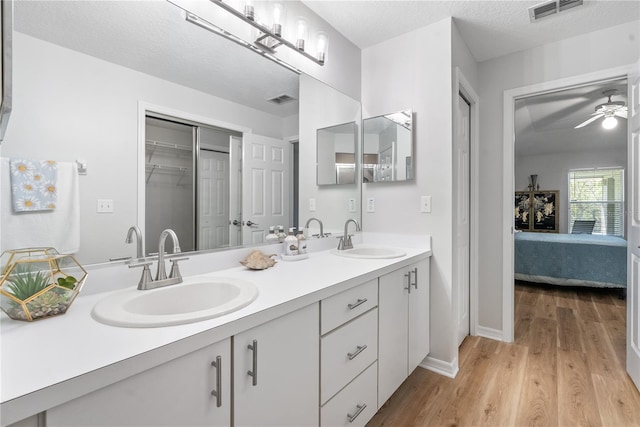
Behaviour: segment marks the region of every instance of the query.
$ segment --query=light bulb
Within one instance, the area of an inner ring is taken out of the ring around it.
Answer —
[[[602,125],[603,128],[609,130],[615,128],[617,125],[617,120],[616,118],[612,116],[608,116],[603,120]]]
[[[297,39],[296,46],[298,50],[305,51],[305,41],[307,37],[307,22],[302,18],[297,19]]]
[[[282,24],[284,12],[282,3],[274,3],[273,8],[273,33],[278,36],[282,36]]]
[[[327,45],[327,39],[326,35],[322,32],[320,32],[317,36],[317,58],[320,63],[324,63],[325,61],[325,57]]]

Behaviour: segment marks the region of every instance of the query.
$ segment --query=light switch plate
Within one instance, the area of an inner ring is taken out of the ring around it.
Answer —
[[[432,197],[430,196],[421,196],[420,201],[420,212],[425,213],[431,213],[432,209]]]
[[[371,197],[369,198],[367,198],[367,212],[371,213],[375,212],[375,198]]]
[[[309,205],[308,209],[311,213],[312,212],[316,211],[316,199],[314,198],[310,198],[309,201]]]
[[[348,201],[348,212],[356,212],[356,202],[354,198],[349,198]]]

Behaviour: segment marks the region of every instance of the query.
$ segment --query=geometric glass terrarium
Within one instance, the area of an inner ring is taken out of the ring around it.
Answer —
[[[65,313],[82,288],[86,280],[88,273],[75,259],[72,255],[59,254],[54,248],[28,248],[4,251],[0,257],[0,307],[10,318],[25,321],[33,321]]]

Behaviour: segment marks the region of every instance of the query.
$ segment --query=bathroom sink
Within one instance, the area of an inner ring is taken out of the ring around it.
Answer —
[[[330,252],[335,255],[346,257],[366,259],[384,259],[401,257],[407,254],[403,251],[395,248],[378,246],[358,246],[351,249],[343,250],[332,249]]]
[[[240,309],[251,303],[258,296],[258,290],[254,284],[243,280],[231,278],[202,278],[198,279],[187,279],[182,283],[161,288],[143,291],[133,288],[115,292],[99,301],[93,308],[92,314],[95,319],[102,323],[115,326],[128,327],[158,327],[191,323],[224,315]]]

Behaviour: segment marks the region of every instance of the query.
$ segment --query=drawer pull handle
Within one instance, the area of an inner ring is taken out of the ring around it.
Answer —
[[[252,376],[252,386],[257,386],[257,380],[258,374],[257,369],[258,345],[257,340],[253,340],[252,343],[246,347],[253,352],[252,357],[252,370],[247,371],[247,375]]]
[[[414,281],[413,286],[416,288],[414,289],[418,289],[418,269],[417,267],[413,269],[414,277]]]
[[[357,408],[355,413],[353,415],[351,414],[347,414],[349,422],[350,423],[352,423],[362,412],[367,406],[366,403],[361,404],[363,405],[357,405],[356,408]]]
[[[349,360],[352,360],[357,356],[363,351],[367,348],[367,345],[362,345],[364,346],[357,346],[356,351],[353,353],[348,353],[347,355]]]
[[[357,299],[356,303],[352,304],[348,304],[348,308],[351,310],[355,308],[368,301],[367,298],[362,298],[364,299]]]
[[[404,290],[407,290],[410,295],[411,291],[411,271],[408,271],[410,272],[404,274],[404,278],[405,276],[407,279],[407,287],[404,288]]]
[[[216,406],[221,408],[222,404],[222,367],[221,356],[217,356],[215,361],[211,362],[211,365],[216,368],[216,390],[214,390],[210,393],[216,398]]]

